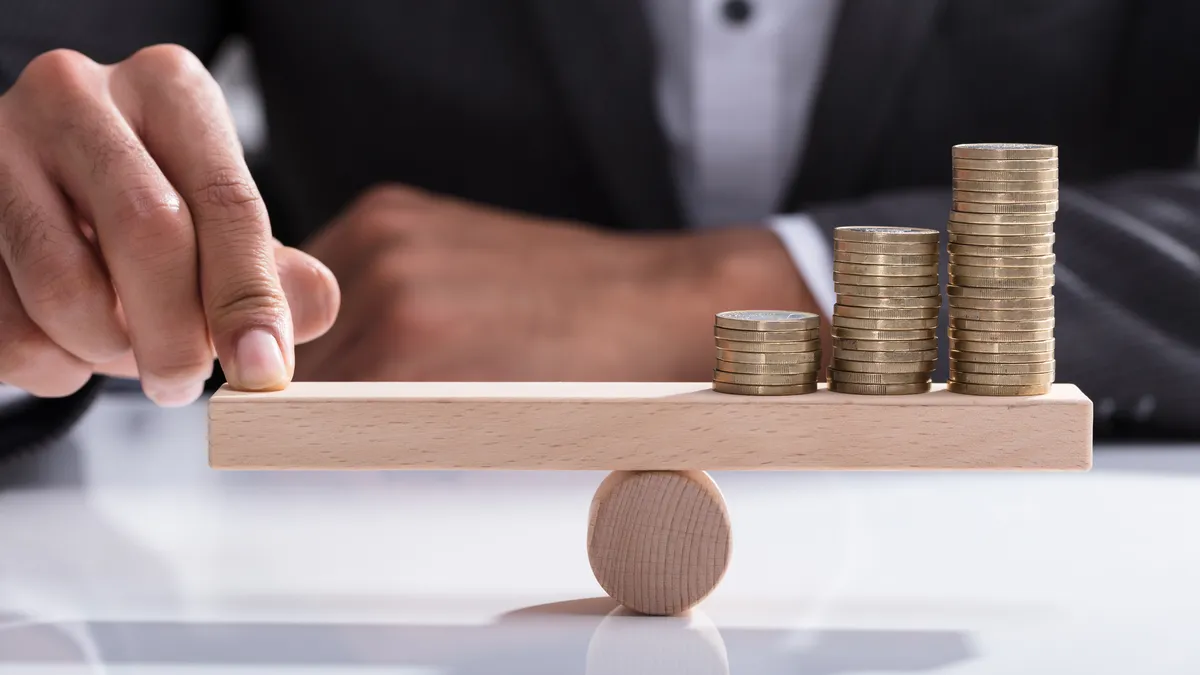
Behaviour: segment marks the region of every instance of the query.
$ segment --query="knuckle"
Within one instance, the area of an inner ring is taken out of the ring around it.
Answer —
[[[355,204],[356,210],[360,213],[376,213],[384,211],[400,211],[419,208],[431,201],[425,192],[407,185],[388,183],[380,183],[372,186],[365,190]]]
[[[82,53],[69,49],[55,49],[38,55],[28,63],[18,78],[16,85],[22,87],[28,86],[38,89],[58,90],[79,88],[87,82],[96,71],[98,64]]]
[[[113,216],[116,224],[127,227],[136,227],[148,224],[159,224],[165,221],[176,221],[182,217],[182,205],[180,199],[173,192],[158,187],[146,185],[139,185],[122,189],[116,200]]]
[[[365,190],[357,201],[357,206],[363,209],[369,210],[373,210],[386,207],[394,201],[400,188],[389,184],[383,183],[373,185]]]
[[[187,249],[193,240],[188,230],[189,226],[181,201],[172,191],[150,186],[138,186],[125,189],[118,195],[112,216],[113,221],[128,241],[131,255],[138,261],[150,263],[165,258],[174,261],[179,253]]]
[[[39,55],[26,66],[12,88],[13,95],[24,98],[25,107],[15,109],[14,114],[26,126],[31,126],[36,129],[53,130],[69,129],[90,110],[96,106],[99,69],[100,65],[78,52],[66,49],[57,49]]]
[[[236,170],[223,169],[211,172],[201,181],[200,185],[191,196],[197,210],[208,217],[215,217],[232,224],[265,223],[265,206],[261,195],[253,180]]]
[[[140,49],[128,58],[125,65],[137,71],[162,81],[168,81],[200,77],[209,78],[208,72],[203,63],[197,56],[185,47],[175,44],[157,44]]]
[[[209,313],[219,325],[218,332],[224,332],[223,329],[242,325],[250,322],[257,323],[273,323],[283,315],[286,307],[286,300],[281,291],[271,279],[269,271],[265,267],[242,277],[229,279],[218,289],[207,308]]]

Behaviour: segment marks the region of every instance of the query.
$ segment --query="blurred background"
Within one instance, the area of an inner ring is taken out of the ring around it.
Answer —
[[[1193,535],[1200,504],[1200,130],[1200,26],[1193,1],[864,2],[848,4],[843,23],[862,28],[831,40],[825,103],[814,105],[809,165],[797,167],[780,231],[795,251],[819,251],[811,226],[941,224],[950,205],[950,144],[1042,131],[1065,150],[1058,279],[1058,358],[1095,405],[1095,466],[1091,472],[717,472],[734,524],[735,555],[727,577],[697,611],[670,620],[631,616],[609,601],[595,579],[584,547],[589,506],[603,472],[223,472],[208,467],[206,399],[174,410],[153,406],[133,380],[111,379],[74,400],[36,402],[0,384],[0,443],[31,438],[36,442],[0,445],[0,673],[162,675],[588,674],[665,675],[1099,674],[1193,675],[1200,671],[1200,539]],[[555,216],[594,215],[615,230],[662,235],[654,218],[673,211],[657,194],[673,175],[686,212],[673,214],[675,230],[736,205],[705,202],[688,162],[641,150],[693,151],[696,137],[716,139],[712,156],[739,157],[785,174],[764,122],[750,111],[771,107],[766,87],[704,98],[713,123],[690,128],[665,87],[662,148],[648,132],[652,98],[628,94],[630,65],[648,62],[644,34],[602,44],[626,4],[529,1],[542,23],[526,25],[521,3],[345,3],[363,38],[333,21],[335,4],[262,1],[239,17],[247,34],[268,48],[262,84],[247,37],[224,39],[210,68],[229,101],[247,157],[279,231],[301,238],[370,180],[409,179],[513,207],[532,203]],[[690,24],[709,41],[698,63],[716,81],[754,80],[766,51],[740,47],[747,36],[805,45],[834,4],[807,0],[704,0],[707,19]],[[534,307],[559,278],[514,295],[508,269],[491,279],[461,281],[447,297]],[[607,333],[591,357],[608,371],[613,336],[627,338],[647,365],[667,361],[671,321]],[[0,2],[0,66],[11,66],[45,41],[5,17],[32,6]],[[553,341],[479,351],[539,361],[585,361]],[[63,22],[84,35],[120,35],[132,15]],[[531,333],[561,336],[567,305],[600,314],[588,301],[555,306]],[[733,162],[713,179],[723,189],[760,175]],[[707,308],[689,330],[707,360],[712,337]],[[592,136],[566,122],[569,92],[586,104],[574,113],[602,132]],[[501,330],[495,315],[484,314],[484,330],[445,332],[425,345]],[[473,231],[462,254],[511,250]],[[363,352],[362,330],[327,357],[333,362]],[[473,37],[474,52],[433,29],[444,22]],[[370,327],[387,309],[374,299],[355,311]],[[469,362],[465,351],[424,364],[432,369]],[[758,21],[774,15],[791,17],[792,34]],[[435,223],[447,229],[483,217],[474,212]],[[740,271],[754,278],[763,249],[745,245],[756,257]],[[799,88],[782,65],[767,80]],[[771,293],[796,274],[766,276]],[[145,4],[138,18],[170,6]],[[266,125],[273,93],[277,126]],[[533,57],[535,43],[558,57]],[[822,255],[802,260],[824,272]],[[805,295],[811,310],[829,302]]]

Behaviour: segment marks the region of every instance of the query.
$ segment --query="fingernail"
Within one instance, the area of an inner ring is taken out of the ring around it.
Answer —
[[[260,329],[253,329],[243,335],[237,345],[235,368],[236,381],[233,385],[248,389],[268,389],[283,385],[287,378],[287,371],[283,356],[277,341],[270,333]]]
[[[203,394],[204,380],[197,381],[177,387],[160,389],[151,389],[145,393],[156,404],[163,407],[180,407],[189,405],[197,400]]]

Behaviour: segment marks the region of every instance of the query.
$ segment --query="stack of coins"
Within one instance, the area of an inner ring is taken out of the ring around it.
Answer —
[[[939,234],[936,230],[893,227],[839,227],[834,232],[834,276],[836,300],[832,318],[833,356],[828,375],[829,390],[843,393],[877,395],[917,394],[929,391],[937,357],[936,333],[941,300],[938,277]]]
[[[817,376],[821,363],[818,315],[804,312],[761,310],[719,312],[715,317],[716,361],[712,389],[722,393],[760,396],[809,394],[817,391]]]
[[[953,147],[953,208],[948,222],[950,379],[946,387],[951,391],[970,395],[1022,396],[1048,393],[1054,380],[1054,221],[1058,206],[1058,154],[1056,146],[1024,144],[966,144]]]

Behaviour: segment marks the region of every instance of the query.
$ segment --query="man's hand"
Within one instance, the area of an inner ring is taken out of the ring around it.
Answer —
[[[294,342],[312,339],[328,329],[338,308],[338,288],[328,270],[307,255],[274,242],[263,205],[247,167],[222,92],[199,61],[181,47],[159,46],[143,50],[118,65],[100,65],[77,53],[61,50],[35,58],[0,102],[0,381],[42,396],[62,396],[77,390],[96,372],[140,377],[146,394],[164,406],[196,399],[218,356],[231,384],[248,390],[283,387],[292,374]]]
[[[814,307],[791,261],[773,234],[756,227],[708,234],[632,235],[608,233],[573,223],[545,220],[442,198],[407,188],[383,187],[368,192],[303,248],[329,266],[341,283],[343,302],[340,317],[326,336],[297,350],[296,380],[480,380],[706,380],[713,369],[713,313],[726,309],[763,307],[797,309]]]

